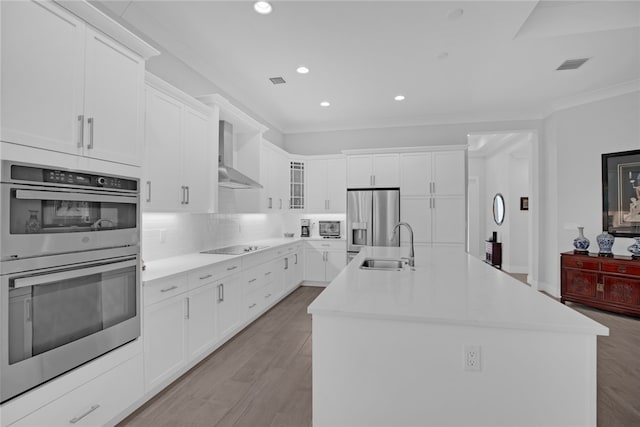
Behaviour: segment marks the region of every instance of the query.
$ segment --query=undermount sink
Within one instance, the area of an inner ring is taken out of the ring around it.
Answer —
[[[370,270],[379,270],[396,271],[400,271],[404,269],[407,264],[407,259],[392,259],[370,258],[366,258],[360,266],[361,269]]]

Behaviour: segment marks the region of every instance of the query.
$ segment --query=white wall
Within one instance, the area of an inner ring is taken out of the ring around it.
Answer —
[[[550,115],[544,122],[544,129],[540,144],[540,205],[542,212],[540,223],[540,261],[539,288],[557,296],[560,292],[559,252],[573,250],[572,241],[577,235],[576,225],[585,226],[585,236],[592,242],[590,250],[597,252],[596,235],[602,232],[601,208],[601,154],[640,148],[640,90],[630,93],[558,111]],[[617,238],[613,248],[614,253],[628,255],[626,248],[633,240]]]
[[[399,147],[445,145],[467,145],[467,134],[477,132],[517,131],[532,129],[537,129],[542,125],[540,120],[520,120],[519,121],[481,122],[384,128],[289,134],[284,135],[284,149],[294,154],[335,154],[347,149]]]
[[[520,210],[520,197],[529,197],[529,185],[530,181],[529,172],[529,164],[530,160],[529,155],[524,156],[521,154],[511,154],[509,161],[509,200],[506,201],[506,205],[507,214],[510,218],[509,228],[510,240],[510,245],[507,249],[510,258],[507,267],[509,272],[516,273],[529,273],[529,218],[529,211],[524,211]]]

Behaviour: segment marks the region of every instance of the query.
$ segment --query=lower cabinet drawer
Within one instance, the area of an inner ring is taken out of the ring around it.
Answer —
[[[11,425],[13,426],[33,427],[70,426],[101,426],[106,424],[143,396],[143,368],[142,355],[140,354],[124,363],[57,399],[24,418]]]

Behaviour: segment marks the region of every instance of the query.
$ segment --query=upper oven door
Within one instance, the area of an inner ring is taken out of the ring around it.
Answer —
[[[113,191],[99,191],[88,189],[29,185],[25,184],[3,183],[1,189],[1,199],[2,260],[21,258],[139,244],[138,220],[139,216],[138,195],[134,193],[125,193]]]

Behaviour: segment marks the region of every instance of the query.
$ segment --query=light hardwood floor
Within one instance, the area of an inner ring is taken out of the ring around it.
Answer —
[[[309,304],[319,295],[323,288],[311,287],[300,287],[284,300],[122,422],[120,427],[200,427],[227,426],[239,427],[278,426],[305,427],[311,425],[311,317],[306,311]]]
[[[119,427],[204,427],[223,426],[246,427],[278,426],[311,427],[311,319],[305,310],[323,288],[301,287],[234,338],[121,423]],[[640,426],[640,319],[605,312],[574,304],[568,305],[610,328],[610,337],[598,337],[598,427],[623,427]]]

